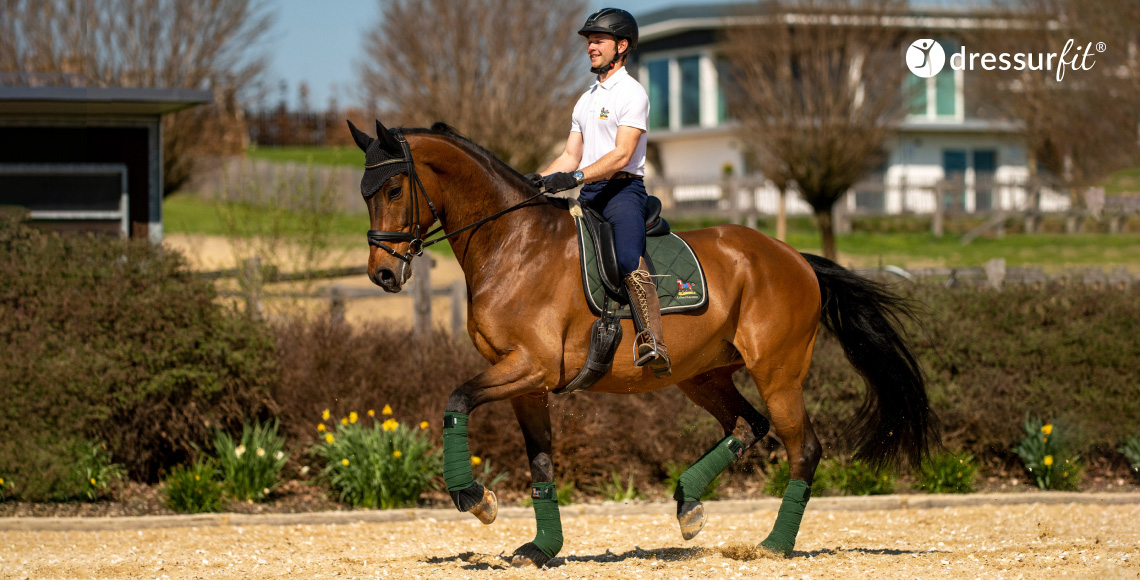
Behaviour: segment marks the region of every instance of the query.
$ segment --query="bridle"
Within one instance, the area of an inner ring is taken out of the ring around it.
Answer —
[[[420,213],[419,196],[422,195],[433,217],[433,222],[440,221],[438,213],[427,193],[417,173],[408,142],[400,130],[393,128],[392,133],[402,149],[403,157],[365,166],[366,171],[390,165],[405,164],[407,168],[396,173],[407,173],[411,184],[411,209],[413,220],[410,232],[396,231],[368,230],[367,237],[370,246],[375,246],[406,263],[410,263],[413,257],[422,255],[424,248],[447,239],[469,229],[476,227],[516,209],[523,207],[543,194],[542,190],[525,200],[461,228],[434,239],[429,238],[443,230],[442,221],[440,226],[422,236],[420,234]],[[408,252],[401,254],[383,242],[409,242]],[[381,190],[377,189],[374,193],[363,195],[367,202]]]

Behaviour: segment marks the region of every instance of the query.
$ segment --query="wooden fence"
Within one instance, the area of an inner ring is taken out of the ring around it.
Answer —
[[[1121,288],[1140,283],[1140,275],[1130,273],[1127,268],[1118,267],[1108,271],[1098,267],[1074,268],[1048,273],[1038,267],[1007,267],[1005,258],[995,258],[980,267],[950,268],[946,267],[906,269],[890,265],[855,270],[860,274],[871,277],[929,283],[940,282],[947,286],[978,286],[998,290],[1009,285],[1044,285],[1057,282]],[[246,259],[242,268],[200,273],[203,278],[213,280],[238,278],[243,290],[220,292],[224,296],[236,296],[244,298],[248,312],[257,317],[264,316],[264,300],[268,298],[323,299],[328,301],[328,313],[332,320],[343,321],[347,302],[351,300],[397,296],[377,288],[351,288],[336,284],[311,293],[264,292],[265,284],[293,281],[331,279],[368,274],[366,266],[327,269],[304,272],[284,273],[262,266],[260,258]],[[437,260],[428,253],[412,262],[413,329],[416,334],[428,333],[432,327],[432,299],[436,297],[450,297],[450,330],[453,337],[466,335],[466,282],[459,279],[447,286],[436,288],[431,284],[431,269]]]
[[[351,288],[336,284],[313,293],[291,292],[265,292],[265,284],[294,281],[309,281],[367,275],[367,266],[359,266],[287,273],[263,266],[260,257],[246,259],[242,268],[205,272],[199,275],[208,280],[238,279],[242,289],[238,291],[222,291],[219,295],[240,297],[245,300],[247,311],[256,317],[264,317],[264,300],[268,298],[323,299],[328,301],[328,313],[333,320],[344,320],[347,301],[366,298],[384,298],[398,296],[378,288]],[[413,299],[413,327],[416,334],[426,334],[432,327],[432,299],[436,297],[450,297],[450,329],[453,337],[466,333],[466,304],[467,298],[465,281],[458,280],[447,286],[435,288],[431,282],[431,269],[437,260],[428,253],[412,262],[413,276],[410,288]]]

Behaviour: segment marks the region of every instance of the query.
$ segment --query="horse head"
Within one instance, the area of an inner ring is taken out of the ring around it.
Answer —
[[[375,139],[347,122],[356,144],[365,152],[365,170],[361,182],[361,192],[367,206],[370,220],[368,274],[373,282],[389,292],[399,292],[411,275],[410,260],[421,253],[426,231],[438,217],[416,173],[409,144],[400,132],[387,129],[377,119]]]

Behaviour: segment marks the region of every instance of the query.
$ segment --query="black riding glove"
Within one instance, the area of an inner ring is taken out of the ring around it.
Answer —
[[[544,179],[545,191],[548,193],[554,193],[566,190],[572,189],[578,186],[578,182],[571,173],[559,172],[546,176]]]
[[[534,188],[537,190],[541,190],[544,184],[543,176],[538,173],[530,173],[525,175],[524,174],[524,179]]]

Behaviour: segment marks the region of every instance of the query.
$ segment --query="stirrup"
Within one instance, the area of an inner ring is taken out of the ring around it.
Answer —
[[[657,343],[656,338],[650,330],[644,330],[635,337],[633,349],[634,366],[640,368],[647,365],[653,372],[655,377],[659,379],[671,376],[671,362],[666,352],[663,354],[664,348],[659,349]],[[638,349],[643,346],[648,346],[649,350],[644,355],[638,356]],[[641,334],[648,334],[650,339],[643,341],[641,340]]]

